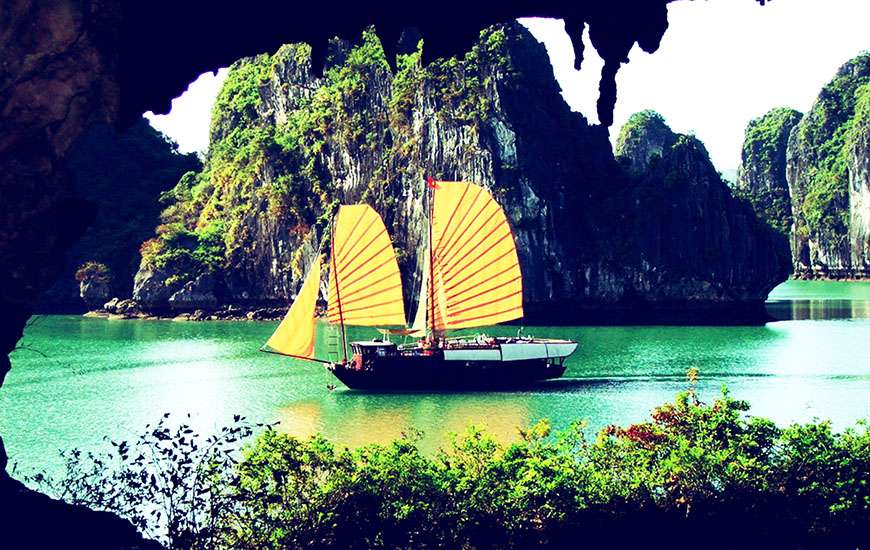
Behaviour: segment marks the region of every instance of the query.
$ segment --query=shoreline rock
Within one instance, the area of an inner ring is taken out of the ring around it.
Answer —
[[[200,307],[195,309],[180,310],[179,308],[173,309],[149,310],[134,300],[114,298],[104,304],[102,308],[97,309],[86,312],[81,316],[91,318],[103,318],[109,320],[157,320],[190,321],[237,320],[241,321],[280,320],[286,314],[287,306],[281,307],[265,307],[247,308],[235,304],[223,305],[219,307],[209,308]]]
[[[765,310],[765,301],[741,302],[724,301],[715,303],[705,301],[687,304],[673,301],[663,301],[658,303],[614,304],[604,304],[590,305],[577,300],[557,309],[534,304],[527,306],[524,319],[504,326],[595,326],[639,324],[644,325],[660,324],[667,325],[759,325],[775,319]],[[268,307],[249,309],[231,305],[213,310],[200,309],[181,313],[168,311],[157,313],[130,310],[124,313],[113,313],[104,309],[86,312],[83,317],[111,320],[165,321],[180,322],[235,321],[241,322],[280,321],[286,313],[287,307]],[[322,319],[325,315],[322,310],[317,313]]]

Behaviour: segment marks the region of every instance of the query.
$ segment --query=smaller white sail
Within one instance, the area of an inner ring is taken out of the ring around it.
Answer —
[[[417,337],[425,336],[427,332],[427,309],[429,306],[428,300],[430,271],[429,254],[424,252],[424,262],[417,308],[411,329],[407,334]]]

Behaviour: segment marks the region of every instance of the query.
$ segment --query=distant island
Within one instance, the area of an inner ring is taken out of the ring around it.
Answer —
[[[794,276],[801,278],[861,279],[870,277],[870,53],[864,53],[846,63],[823,89],[809,112],[804,115],[793,109],[777,108],[752,121],[747,129],[736,189],[752,202],[761,217],[779,232],[790,237]]]

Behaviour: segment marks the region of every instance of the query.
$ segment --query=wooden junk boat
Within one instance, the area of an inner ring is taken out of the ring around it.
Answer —
[[[387,390],[474,389],[515,387],[562,376],[565,370],[564,361],[578,347],[575,341],[526,337],[507,338],[483,336],[447,338],[446,331],[482,327],[521,318],[523,313],[521,273],[513,235],[504,212],[486,189],[471,183],[428,180],[428,234],[420,296],[414,322],[409,329],[406,324],[401,279],[392,243],[381,217],[368,205],[341,206],[333,221],[329,261],[327,322],[341,328],[342,359],[326,360],[315,356],[315,342],[318,325],[315,313],[323,266],[319,256],[312,264],[294,303],[262,350],[322,363],[349,388]],[[348,358],[345,326],[379,327],[387,338],[351,342],[352,355]],[[416,337],[414,343],[401,345],[389,341],[388,334]]]

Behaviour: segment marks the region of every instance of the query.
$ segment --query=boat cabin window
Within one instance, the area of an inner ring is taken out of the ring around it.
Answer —
[[[397,350],[396,344],[387,342],[359,342],[357,343],[352,343],[352,349],[354,353],[363,357],[374,356],[386,356],[396,354]]]

